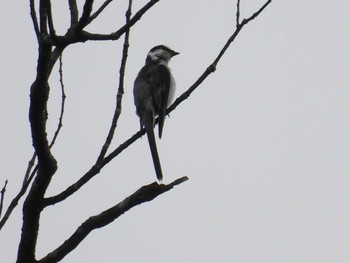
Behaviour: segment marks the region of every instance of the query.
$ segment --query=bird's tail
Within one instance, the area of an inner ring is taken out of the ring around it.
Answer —
[[[155,137],[154,132],[154,123],[152,114],[144,114],[144,123],[146,130],[150,148],[155,169],[157,177],[157,178],[160,182],[163,178],[163,176],[160,161],[157,149]]]

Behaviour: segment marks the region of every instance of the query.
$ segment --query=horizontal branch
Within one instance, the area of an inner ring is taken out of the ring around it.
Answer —
[[[63,259],[66,255],[72,251],[95,229],[100,228],[109,224],[126,212],[132,208],[138,205],[152,200],[158,196],[170,190],[175,186],[181,184],[189,179],[186,177],[182,177],[167,185],[155,183],[150,184],[142,187],[121,202],[97,215],[92,216],[79,226],[72,236],[68,238],[65,242],[52,252],[50,253],[42,259],[37,262],[40,263],[46,263],[57,262]]]

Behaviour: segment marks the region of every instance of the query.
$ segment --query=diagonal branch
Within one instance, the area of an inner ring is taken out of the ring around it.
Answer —
[[[143,135],[145,134],[145,129],[141,129],[130,137],[130,138],[120,145],[108,155],[103,159],[99,165],[95,165],[86,173],[75,183],[70,186],[65,190],[59,194],[55,196],[51,197],[45,199],[44,204],[46,206],[55,204],[67,198],[78,190],[86,183],[96,175],[100,172],[100,170],[122,152],[132,144]],[[211,73],[215,72],[217,66],[222,57],[235,39],[242,28],[253,19],[259,15],[263,10],[271,1],[270,0],[265,3],[263,7],[247,19],[244,19],[240,26],[236,29],[223,47],[220,51],[217,57],[206,69],[202,74],[188,89],[188,90],[181,94],[167,110],[167,114],[171,113],[178,106],[192,94],[196,89]]]
[[[240,23],[239,20],[240,22],[240,0],[237,0],[236,16],[236,27],[238,27]]]
[[[113,139],[118,120],[122,110],[122,100],[124,92],[124,79],[127,59],[128,55],[129,43],[129,36],[130,28],[128,28],[124,36],[124,41],[122,57],[119,73],[119,86],[116,98],[116,107],[109,132],[105,142],[102,148],[98,158],[96,162],[97,166],[102,161],[105,156],[110,145]],[[129,23],[131,15],[132,4],[132,0],[129,0],[129,5],[125,15],[126,17],[126,23]]]
[[[84,31],[82,31],[80,35],[75,37],[71,39],[66,43],[63,44],[65,45],[69,45],[67,44],[73,43],[89,41],[105,41],[110,40],[114,41],[119,39],[128,29],[135,25],[148,10],[153,7],[156,3],[160,1],[161,0],[151,0],[140,9],[130,20],[130,21],[123,26],[118,30],[112,33],[108,34],[101,34],[91,33]]]
[[[78,24],[77,31],[79,31],[84,28],[87,24],[92,11],[92,7],[93,7],[94,0],[86,0],[83,8],[83,12],[81,18],[79,20]]]
[[[89,17],[87,24],[89,24],[100,15],[103,11],[113,0],[106,0],[100,7],[100,8]]]
[[[38,42],[40,38],[40,33],[38,21],[35,8],[35,4],[34,0],[30,0],[30,13],[32,21],[37,38]]]
[[[4,185],[1,191],[0,192],[0,220],[1,218],[3,206],[3,203],[5,196],[6,189],[8,181],[9,180],[6,180]]]
[[[65,91],[63,79],[63,70],[62,53],[59,58],[59,75],[60,79],[59,79],[61,90],[61,99],[62,97],[61,103],[61,107],[59,119],[56,131],[55,132],[50,144],[50,148],[54,145],[58,136],[63,125],[63,120],[65,105],[66,96]]]
[[[78,18],[79,14],[76,0],[68,0],[70,12],[71,22],[71,26],[73,26],[77,24],[78,22]]]
[[[158,196],[170,190],[175,186],[184,182],[189,179],[186,177],[182,177],[167,185],[159,184],[155,182],[151,184],[143,186],[131,195],[118,204],[108,209],[97,215],[92,216],[79,226],[72,236],[68,238],[65,242],[52,252],[50,253],[42,259],[37,262],[42,263],[57,262],[63,259],[66,255],[72,251],[94,230],[105,226],[111,223],[116,219],[132,208],[143,203],[148,202],[152,200]]]
[[[55,39],[56,37],[56,32],[54,26],[53,18],[52,14],[51,1],[49,0],[47,0],[47,10],[48,22],[49,32],[52,39]]]

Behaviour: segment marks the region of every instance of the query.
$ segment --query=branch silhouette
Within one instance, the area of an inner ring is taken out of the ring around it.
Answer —
[[[66,255],[72,251],[95,229],[100,228],[109,224],[126,212],[132,208],[140,204],[151,201],[158,196],[170,190],[175,186],[180,184],[188,180],[188,177],[183,177],[176,180],[169,184],[159,184],[155,182],[151,184],[143,186],[131,195],[116,205],[104,211],[97,215],[93,216],[89,218],[79,226],[73,234],[61,245],[42,259],[37,262],[42,263],[57,262],[63,259]]]
[[[138,139],[145,134],[145,129],[141,129],[131,136],[131,137],[121,144],[108,155],[103,158],[100,163],[97,163],[76,182],[70,186],[65,190],[55,196],[49,197],[45,199],[44,204],[46,206],[53,205],[67,198],[73,194],[77,191],[91,179],[95,176],[100,173],[101,169],[126,149]],[[272,1],[270,0],[265,3],[263,7],[261,8],[248,19],[244,19],[242,23],[237,27],[233,33],[228,39],[226,43],[219,52],[215,60],[211,63],[197,80],[182,94],[181,94],[167,110],[167,114],[169,114],[174,110],[192,94],[202,83],[211,73],[215,72],[217,66],[222,57],[235,39],[242,28],[261,13],[268,5]],[[156,123],[159,122],[157,118]]]

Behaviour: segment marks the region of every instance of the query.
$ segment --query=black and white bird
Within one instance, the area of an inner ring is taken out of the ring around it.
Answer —
[[[146,59],[145,66],[140,71],[135,79],[133,92],[134,94],[134,100],[136,108],[136,112],[140,119],[140,124],[141,128],[145,127],[149,143],[155,169],[158,181],[161,181],[163,177],[162,171],[154,134],[155,119],[158,115],[158,132],[159,138],[161,138],[166,114],[166,110],[173,100],[175,89],[175,82],[168,64],[171,58],[179,54],[179,53],[163,45],[159,45],[152,48],[149,52]]]

